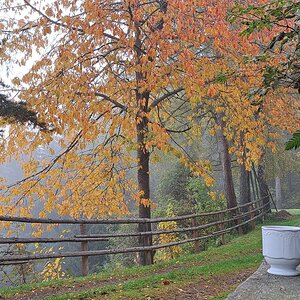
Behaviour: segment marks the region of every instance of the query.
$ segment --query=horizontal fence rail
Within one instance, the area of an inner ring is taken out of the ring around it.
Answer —
[[[120,224],[129,224],[152,223],[157,223],[170,221],[174,221],[185,220],[197,217],[203,217],[219,215],[220,214],[230,212],[259,203],[263,198],[243,205],[228,209],[212,212],[197,214],[193,214],[181,216],[161,218],[155,218],[151,219],[145,218],[109,219],[92,220],[86,219],[88,220],[82,219],[56,219],[32,218],[20,217],[4,216],[0,216],[0,221],[13,222],[27,223],[36,224],[92,224],[113,224],[111,225]]]
[[[89,234],[82,232],[69,237],[53,238],[36,238],[32,237],[28,238],[11,237],[5,238],[0,238],[0,244],[5,245],[15,244],[56,243],[80,243],[81,247],[81,251],[58,251],[54,253],[10,254],[0,256],[0,265],[24,264],[35,260],[74,257],[82,257],[83,275],[88,274],[88,257],[95,256],[118,254],[141,252],[147,251],[153,253],[157,250],[189,243],[194,243],[211,238],[220,237],[223,244],[225,240],[224,235],[237,229],[239,230],[249,223],[255,229],[255,221],[260,218],[264,217],[270,206],[270,202],[265,203],[265,197],[261,199],[232,208],[213,212],[187,215],[165,218],[143,219],[139,218],[117,219],[85,220],[47,219],[0,216],[0,221],[5,222],[37,224],[78,224],[81,226],[92,224],[109,224],[113,225],[128,224],[153,224],[157,225],[162,222],[176,222],[177,228],[161,230],[154,229],[150,231],[121,233]],[[176,236],[176,241],[162,244],[146,245],[142,245],[120,249],[87,250],[89,242],[108,242],[112,239],[118,238],[141,237],[150,237],[164,235],[172,234]],[[210,232],[204,232],[208,229],[213,230]]]

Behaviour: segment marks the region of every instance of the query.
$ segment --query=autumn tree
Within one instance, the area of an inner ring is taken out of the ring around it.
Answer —
[[[264,76],[263,82],[258,92],[264,95],[277,89],[284,87],[295,89],[300,93],[299,50],[299,25],[298,27],[300,5],[298,1],[278,1],[276,0],[262,5],[259,2],[249,6],[237,4],[230,13],[228,18],[232,23],[237,21],[243,25],[242,35],[250,37],[257,32],[263,31],[267,33],[267,38],[264,42],[256,41],[262,51],[255,57],[256,61],[265,61]],[[296,132],[291,140],[286,146],[287,150],[293,148],[297,148],[297,139],[299,139],[299,133]],[[299,130],[297,123],[295,123],[296,130]],[[293,97],[292,93],[289,91],[289,97]]]
[[[275,149],[274,138],[274,129],[292,132],[294,124],[299,124],[299,117],[298,110],[299,102],[293,95],[289,88],[290,84],[283,85],[279,83],[280,89],[270,91],[270,83],[272,79],[268,74],[269,66],[278,64],[283,54],[275,55],[262,53],[265,49],[261,45],[267,45],[270,40],[270,32],[265,28],[271,23],[267,16],[263,19],[261,10],[268,9],[273,13],[273,17],[278,17],[279,23],[273,22],[275,35],[273,42],[278,42],[276,38],[279,29],[286,30],[286,38],[296,39],[296,27],[289,32],[288,27],[290,23],[283,20],[282,15],[289,15],[296,20],[295,10],[296,4],[292,5],[289,1],[278,1],[271,4],[267,1],[243,1],[243,7],[257,16],[258,22],[248,23],[250,29],[257,28],[262,30],[252,30],[251,37],[239,34],[245,28],[243,24],[234,23],[233,26],[225,16],[237,2],[220,1],[215,7],[210,7],[213,27],[207,28],[207,32],[213,35],[210,46],[210,50],[206,56],[207,61],[205,86],[200,93],[201,97],[200,106],[208,111],[214,116],[215,123],[211,129],[212,134],[217,134],[219,142],[224,140],[223,149],[227,149],[230,154],[236,157],[241,166],[241,173],[245,180],[240,181],[246,183],[242,196],[244,201],[249,201],[249,170],[256,165],[258,172],[257,176],[261,190],[261,197],[268,201],[269,191],[265,180],[264,167],[264,156],[267,148]],[[228,188],[227,199],[228,203],[236,203],[233,183],[230,183],[230,166],[228,162],[227,174],[224,178]],[[280,15],[279,9],[281,4],[284,9],[284,14]],[[285,44],[287,40],[282,44],[290,48]],[[288,64],[283,62],[286,68]],[[257,8],[260,4],[262,9]],[[248,20],[243,19],[245,24]],[[204,67],[198,66],[199,70]]]
[[[1,3],[2,12],[0,28],[3,37],[0,50],[1,62],[31,68],[25,75],[14,78],[13,82],[19,90],[18,97],[26,102],[56,133],[52,135],[42,135],[35,131],[21,132],[17,126],[11,127],[10,138],[7,142],[11,153],[17,153],[21,150],[31,158],[23,164],[25,179],[9,187],[3,186],[1,213],[30,216],[36,195],[44,204],[44,210],[40,212],[40,218],[57,209],[59,214],[86,218],[125,214],[128,210],[124,195],[129,195],[137,202],[140,218],[151,218],[151,206],[149,180],[149,166],[151,154],[161,151],[173,154],[196,175],[203,176],[207,186],[214,183],[209,173],[211,162],[190,160],[173,136],[188,131],[198,118],[199,106],[213,112],[216,121],[212,130],[218,131],[221,125],[223,141],[228,143],[227,151],[241,159],[240,132],[245,132],[244,144],[247,149],[245,164],[248,168],[261,154],[260,145],[266,143],[263,122],[254,118],[255,114],[260,113],[259,106],[254,106],[257,96],[249,97],[249,86],[256,86],[260,78],[254,63],[245,64],[245,54],[255,52],[255,46],[245,38],[241,40],[237,33],[225,19],[225,13],[235,2],[206,0],[169,0],[144,1],[138,0],[117,1],[82,0],[48,1],[24,0],[20,6],[17,0],[6,0]],[[62,149],[60,154],[44,161],[36,161],[31,153],[40,145],[49,145],[52,139],[58,140]],[[152,255],[141,253],[141,264],[152,263]],[[127,177],[127,170],[134,168],[137,172],[137,182]],[[141,238],[140,245],[151,245],[151,238]],[[193,126],[191,140],[198,134],[197,126]],[[150,231],[149,225],[140,226],[139,231]],[[181,111],[186,104],[190,112]],[[233,200],[229,206],[235,205]],[[8,145],[3,143],[3,149]]]
[[[17,205],[4,193],[1,200],[8,205],[2,212],[29,215],[34,203],[33,195],[37,193],[44,204],[44,211],[40,213],[41,218],[55,209],[61,214],[69,214],[73,217],[102,217],[106,215],[118,215],[126,212],[125,193],[129,192],[139,205],[139,217],[150,218],[149,162],[151,153],[158,150],[180,154],[170,141],[168,130],[158,120],[158,110],[163,105],[167,108],[174,97],[185,90],[193,73],[192,64],[195,54],[192,50],[201,46],[206,39],[203,29],[202,12],[197,1],[106,1],[54,1],[37,2],[24,0],[23,5],[18,5],[17,1],[3,1],[2,6],[3,16],[0,27],[3,35],[1,50],[2,62],[10,62],[22,66],[34,56],[34,62],[28,73],[22,78],[16,77],[13,82],[20,90],[19,98],[28,102],[56,132],[56,136],[48,137],[29,132],[26,139],[17,129],[11,134],[10,151],[18,152],[21,148],[30,155],[37,146],[49,143],[54,138],[59,140],[63,151],[49,161],[37,162],[32,158],[24,165],[25,179],[9,188],[9,196],[18,196]],[[126,169],[137,167],[137,185],[126,177]],[[198,163],[196,170],[205,176],[206,166]],[[142,264],[150,263],[153,258],[142,255]],[[142,245],[151,245],[151,240],[143,239]],[[169,112],[160,109],[160,118]],[[145,231],[150,229],[148,225],[138,230]],[[136,150],[136,158],[131,154]]]
[[[232,22],[238,20],[243,26],[242,36],[250,36],[260,31],[269,32],[265,43],[258,43],[258,46],[263,50],[257,58],[259,60],[269,60],[264,72],[264,87],[268,89],[273,89],[283,85],[295,88],[299,90],[299,28],[297,24],[299,18],[298,14],[300,7],[299,1],[286,0],[281,1],[275,0],[264,4],[260,3],[256,3],[250,6],[237,4],[231,11],[228,18]]]

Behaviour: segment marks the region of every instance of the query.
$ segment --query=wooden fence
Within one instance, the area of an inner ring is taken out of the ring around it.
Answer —
[[[75,219],[71,220],[28,218],[4,216],[0,216],[0,221],[5,222],[39,224],[71,224],[80,226],[80,234],[61,238],[20,238],[14,237],[4,238],[0,238],[0,244],[20,244],[49,243],[64,243],[69,242],[76,243],[80,243],[80,251],[60,251],[53,253],[20,255],[22,254],[0,256],[0,265],[22,264],[35,260],[70,257],[82,257],[82,275],[88,275],[88,257],[93,256],[110,255],[114,254],[147,252],[152,255],[156,250],[189,243],[195,243],[195,248],[199,248],[199,242],[210,238],[219,237],[222,244],[225,244],[225,234],[235,230],[242,234],[242,228],[249,223],[253,230],[256,224],[256,220],[264,217],[268,211],[270,206],[269,202],[265,203],[264,199],[260,199],[234,208],[218,211],[198,214],[194,214],[165,218],[143,219],[139,218],[121,219],[81,220]],[[146,237],[159,236],[163,234],[165,235],[169,234],[176,235],[176,241],[163,244],[155,243],[152,245],[141,245],[119,249],[89,250],[89,242],[95,242],[108,241],[115,238]],[[138,224],[148,224],[151,223],[151,231],[139,232],[135,231],[127,233],[86,234],[86,225],[93,224]],[[176,228],[164,230],[160,230],[157,225],[162,222],[169,222],[176,221]]]

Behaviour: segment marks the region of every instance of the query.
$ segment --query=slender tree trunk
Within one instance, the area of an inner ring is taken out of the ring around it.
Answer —
[[[248,170],[247,171],[245,166],[246,164],[246,149],[243,149],[243,163],[240,167],[240,197],[239,201],[240,205],[243,205],[251,202],[251,198],[250,179],[251,174]],[[244,132],[242,132],[240,138],[241,145],[244,145]],[[245,212],[248,208],[246,207],[242,210]]]
[[[252,176],[255,189],[255,195],[256,195],[254,199],[254,201],[259,199],[260,197],[260,193],[258,181],[256,171],[255,165],[253,162],[252,167]]]
[[[217,123],[220,127],[217,134],[218,142],[218,147],[223,174],[224,178],[223,177],[224,183],[224,189],[225,195],[227,202],[227,208],[231,208],[237,206],[236,194],[235,193],[232,173],[231,164],[231,158],[229,153],[229,149],[228,142],[225,137],[224,134],[224,126],[223,115],[218,113],[216,116],[216,119]]]
[[[275,180],[275,184],[276,198],[276,204],[278,209],[282,209],[283,208],[282,193],[282,189],[281,180],[279,176],[277,176]]]
[[[270,212],[271,212],[270,200],[269,189],[267,183],[265,179],[265,168],[262,162],[258,167],[257,175],[257,179],[259,187],[260,193],[260,197],[263,201],[263,204],[265,204],[269,203],[270,204],[266,206],[265,211],[269,213]]]
[[[241,205],[250,204],[251,202],[251,193],[250,180],[251,174],[247,169],[246,171],[245,162],[245,152],[244,155],[244,162],[240,167],[240,193],[239,198],[240,196],[239,203]],[[251,205],[249,205],[242,208],[241,209],[242,213],[246,213],[247,212],[252,208]],[[248,221],[252,217],[252,213],[243,217],[242,222]],[[242,227],[244,232],[247,232],[249,228],[248,224],[247,224]],[[253,222],[253,226],[254,228],[254,224]]]
[[[251,201],[255,201],[258,197],[258,193],[257,193],[255,184],[256,180],[253,173],[254,172],[252,168],[251,172],[250,173],[250,180],[251,192],[252,190],[251,195]],[[251,167],[253,168],[255,166]]]
[[[250,181],[250,172],[246,170],[245,166],[244,164],[240,166],[240,197],[239,202],[241,205],[246,204],[251,202],[251,198]]]

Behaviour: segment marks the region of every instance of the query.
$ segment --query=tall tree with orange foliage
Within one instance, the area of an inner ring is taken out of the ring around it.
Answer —
[[[172,0],[144,1],[135,0],[121,1],[33,1],[25,0],[21,5],[16,1],[3,1],[1,9],[4,13],[0,26],[3,37],[1,49],[1,61],[14,63],[23,67],[34,56],[34,62],[29,72],[21,78],[16,77],[13,82],[20,90],[19,97],[29,103],[56,132],[56,136],[39,135],[35,132],[28,132],[26,136],[15,128],[11,128],[9,148],[13,154],[21,150],[30,155],[38,145],[49,144],[53,138],[58,139],[63,151],[48,161],[37,162],[32,156],[23,166],[26,178],[3,193],[1,213],[29,215],[34,205],[34,195],[38,193],[40,201],[44,201],[44,211],[40,213],[41,218],[55,209],[61,214],[69,214],[73,217],[97,217],[127,213],[127,206],[124,200],[126,192],[130,192],[139,205],[139,217],[150,218],[149,162],[151,152],[157,150],[180,153],[172,144],[167,130],[159,122],[157,111],[163,105],[168,106],[174,96],[180,96],[189,83],[186,70],[191,68],[195,54],[192,49],[201,47],[206,39],[203,29],[203,17],[197,1]],[[137,167],[137,185],[126,177],[126,169]],[[142,264],[151,263],[153,258],[142,254]],[[198,164],[197,173],[205,175],[207,167]],[[141,244],[150,246],[151,240],[143,237]],[[150,231],[147,224],[139,231]],[[169,113],[160,111],[160,117]],[[132,151],[136,151],[137,157],[133,158]],[[187,129],[182,127],[179,132]]]
[[[246,130],[245,143],[248,149],[246,162],[247,166],[260,155],[260,145],[264,143],[262,125],[252,117],[259,109],[251,104],[254,100],[249,100],[249,86],[255,86],[260,78],[257,68],[252,69],[252,64],[244,65],[245,54],[254,52],[255,46],[245,38],[241,40],[234,29],[225,20],[225,13],[235,2],[207,0],[158,0],[152,1],[130,0],[119,1],[105,0],[22,1],[21,6],[17,0],[6,0],[1,3],[1,11],[6,12],[1,18],[0,29],[3,36],[0,51],[1,62],[30,67],[30,71],[21,78],[17,77],[12,81],[20,91],[18,96],[26,102],[55,131],[56,135],[41,135],[34,131],[23,132],[12,126],[9,140],[1,146],[10,149],[11,155],[21,150],[31,158],[23,164],[25,179],[7,188],[3,185],[0,213],[30,215],[37,195],[44,204],[44,209],[39,216],[44,217],[53,211],[77,218],[83,216],[88,218],[123,214],[128,211],[124,196],[129,193],[139,206],[139,217],[151,218],[151,206],[149,182],[149,166],[151,154],[159,150],[176,155],[198,175],[203,176],[207,185],[213,184],[213,180],[209,174],[209,161],[190,162],[183,155],[170,135],[188,131],[194,118],[190,114],[184,123],[176,114],[187,115],[180,110],[184,104],[194,111],[200,104],[220,115],[224,126],[222,134],[232,146],[228,150],[240,157],[241,149],[235,134]],[[31,153],[40,145],[50,144],[53,138],[58,140],[62,149],[61,153],[47,160],[36,161]],[[137,169],[137,184],[126,176],[127,169]],[[152,263],[152,255],[141,253],[141,264]],[[140,245],[151,245],[152,240],[146,237],[140,240]],[[149,231],[150,225],[140,226],[139,231]]]
[[[242,173],[245,178],[244,182],[250,185],[247,173],[252,167],[254,162],[258,167],[261,190],[261,195],[267,200],[268,192],[263,172],[263,158],[266,147],[274,148],[272,127],[291,132],[293,124],[299,124],[299,114],[297,113],[299,101],[291,96],[291,91],[283,88],[266,94],[266,90],[260,88],[266,80],[265,70],[271,60],[274,65],[281,59],[278,57],[262,55],[261,45],[266,44],[269,40],[269,30],[264,30],[253,32],[251,38],[239,34],[244,28],[236,24],[232,25],[226,17],[231,8],[235,5],[237,1],[218,1],[217,5],[213,5],[207,1],[206,9],[210,12],[206,19],[206,32],[211,39],[210,50],[196,67],[206,86],[199,91],[198,107],[210,112],[209,117],[216,122],[211,130],[212,134],[217,134],[219,142],[223,141],[221,160],[224,172],[224,182],[228,206],[232,207],[236,202],[236,198],[233,185],[229,153],[235,156],[241,165]],[[254,5],[269,6],[268,1],[245,1],[243,5],[250,5],[256,12]],[[249,200],[249,193],[242,196],[244,197]],[[227,158],[225,161],[225,153]]]

